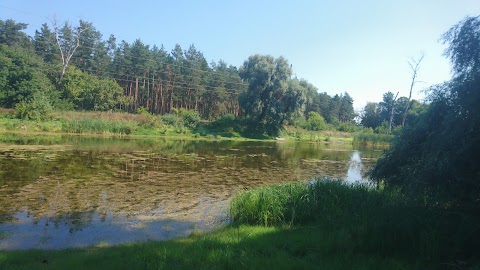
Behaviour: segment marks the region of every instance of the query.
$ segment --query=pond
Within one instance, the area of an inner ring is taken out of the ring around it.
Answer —
[[[296,142],[209,141],[150,139],[128,139],[0,135],[0,249],[57,249],[69,247],[102,246],[136,241],[161,240],[188,235],[197,230],[207,230],[228,221],[228,205],[230,198],[240,191],[258,186],[310,179],[325,176],[340,178],[350,182],[364,181],[361,174],[372,166],[378,157],[382,154],[382,150],[356,150],[350,145]]]

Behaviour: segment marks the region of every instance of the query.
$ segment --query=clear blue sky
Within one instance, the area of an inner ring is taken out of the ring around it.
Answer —
[[[125,40],[130,43],[139,38],[148,45],[164,45],[167,50],[171,50],[177,42],[185,50],[192,43],[203,53],[209,62],[221,60],[238,67],[252,54],[269,54],[276,57],[283,56],[289,60],[297,77],[306,79],[318,88],[332,95],[347,92],[353,97],[355,109],[360,109],[368,101],[380,101],[383,93],[387,91],[398,92],[404,96],[408,95],[411,74],[407,61],[411,57],[418,57],[422,51],[426,54],[418,78],[426,83],[416,85],[414,97],[422,98],[418,91],[431,85],[450,79],[450,64],[442,55],[445,46],[439,42],[440,35],[467,15],[480,15],[480,2],[476,0],[405,0],[391,1],[385,0],[304,1],[220,0],[136,1],[86,0],[80,1],[50,0],[0,0],[0,19],[11,19],[30,24],[27,34],[32,34],[45,22],[50,22],[55,15],[59,21],[67,20],[76,25],[79,19],[91,22],[106,38],[113,33],[118,41]]]

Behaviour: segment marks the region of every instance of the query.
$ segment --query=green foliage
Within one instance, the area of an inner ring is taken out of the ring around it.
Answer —
[[[303,115],[299,116],[298,116],[290,120],[288,124],[291,126],[299,127],[304,129],[308,129],[308,125],[307,121]]]
[[[334,124],[340,122],[344,122],[349,123],[353,122],[355,116],[353,105],[353,100],[349,94],[345,92],[344,94],[337,94],[332,97],[325,92],[319,93],[317,88],[312,85],[304,80],[300,80],[300,84],[305,88],[306,99],[305,104],[305,117],[309,118],[308,117],[308,113],[312,111],[317,112],[325,118],[326,122],[330,124]]]
[[[92,134],[123,134],[127,135],[132,133],[138,127],[132,123],[118,122],[114,122],[97,119],[78,119],[80,120],[68,121],[62,120],[62,132],[68,133],[85,134],[83,133]]]
[[[147,109],[143,107],[138,107],[136,111],[137,114],[143,115],[145,116],[143,120],[142,122],[141,120],[141,125],[144,127],[157,127],[162,128],[160,133],[162,134],[166,132],[164,131],[163,126],[163,122],[161,118],[150,113],[149,113]]]
[[[299,226],[312,225],[319,229],[331,232],[342,231],[346,233],[359,249],[369,254],[407,256],[427,258],[431,260],[454,260],[459,256],[467,256],[472,253],[471,249],[477,249],[479,244],[469,237],[478,238],[480,234],[474,225],[478,217],[473,210],[451,207],[448,201],[422,193],[404,194],[395,189],[375,189],[360,185],[350,186],[339,181],[318,180],[308,183],[292,183],[244,191],[232,200],[230,211],[233,219],[240,223],[257,224],[265,226],[281,226],[288,225]],[[458,236],[452,239],[452,234]],[[455,216],[461,217],[458,221]]]
[[[196,128],[201,119],[198,113],[192,110],[180,109],[177,113],[181,118],[183,122],[183,123],[187,128],[194,129]]]
[[[55,39],[55,34],[50,29],[48,25],[44,23],[41,28],[40,31],[36,30],[33,42],[34,48],[36,52],[46,63],[55,64],[60,63],[60,53],[57,46]]]
[[[230,210],[230,214],[235,221],[242,223],[255,224],[269,226],[294,225],[316,223],[328,223],[338,221],[343,221],[347,215],[355,213],[362,215],[370,211],[369,207],[372,207],[385,199],[393,199],[393,201],[384,201],[384,203],[399,203],[398,198],[384,198],[383,195],[392,196],[396,194],[392,193],[384,194],[371,189],[366,186],[348,186],[339,180],[331,179],[316,180],[308,184],[300,182],[291,183],[260,188],[242,192],[231,201]]]
[[[480,48],[479,44],[480,34],[480,16],[474,17],[467,17],[455,25],[443,35],[443,43],[449,45],[445,51],[445,55],[450,58],[453,66],[453,70],[458,74],[462,73],[479,72],[480,68]]]
[[[400,97],[394,102],[394,95],[392,92],[388,92],[383,95],[383,99],[381,103],[368,102],[361,113],[361,126],[368,127],[375,129],[377,133],[382,133],[387,134],[389,131],[389,124],[392,105],[394,108],[394,112],[392,125],[395,127],[402,125],[402,120],[408,100],[406,97]],[[422,104],[415,100],[410,100],[410,109],[407,114],[406,122],[407,124],[414,122],[419,113],[425,110],[428,105]]]
[[[258,131],[257,133],[249,128],[249,121],[241,118],[235,118],[235,115],[231,114],[226,114],[218,119],[207,124],[205,126],[209,131],[205,130],[204,133],[212,133],[214,134],[232,138],[245,137],[254,137],[258,136]]]
[[[142,122],[141,121],[142,126],[146,127],[161,128],[163,129],[164,127],[162,119],[158,116],[148,114]]]
[[[49,118],[50,114],[53,110],[49,100],[45,96],[41,96],[35,95],[33,98],[27,101],[22,101],[16,105],[15,110],[17,117],[22,119],[33,120],[45,120]]]
[[[126,105],[127,101],[123,94],[123,90],[115,81],[107,79],[100,79],[92,75],[83,72],[73,67],[69,67],[61,83],[61,87],[63,91],[64,98],[76,106],[76,109],[85,110],[106,111],[115,109]]]
[[[27,28],[27,24],[23,23],[17,23],[11,19],[5,20],[7,21],[0,20],[0,45],[4,44],[10,46],[14,47],[32,48],[31,43],[28,37],[22,30],[24,30]]]
[[[389,134],[389,122],[387,121],[383,121],[381,124],[374,129],[375,133],[380,134]]]
[[[149,46],[138,39],[131,43],[123,41],[117,44],[114,35],[105,40],[92,23],[80,20],[75,28],[68,22],[56,26],[59,40],[57,45],[55,33],[44,23],[30,42],[24,32],[27,25],[8,20],[0,22],[0,42],[11,50],[20,50],[16,47],[35,48],[22,51],[27,57],[13,57],[33,62],[17,63],[11,61],[12,57],[0,57],[1,64],[0,69],[0,106],[12,108],[19,102],[29,100],[37,90],[48,97],[53,107],[60,110],[113,111],[135,112],[139,108],[144,108],[146,112],[157,115],[174,113],[175,108],[186,108],[195,112],[179,117],[179,123],[190,129],[199,128],[200,117],[212,120],[228,114],[247,118],[248,127],[239,127],[239,122],[225,129],[227,136],[246,135],[260,138],[276,136],[286,122],[292,123],[301,116],[307,117],[309,112],[316,112],[323,116],[328,123],[351,123],[354,116],[351,96],[346,93],[332,97],[325,93],[318,93],[318,89],[305,80],[291,79],[291,68],[286,59],[255,55],[249,58],[240,70],[222,61],[208,64],[204,56],[192,43],[186,51],[179,44],[169,53],[163,47]],[[59,45],[64,52],[76,49],[68,64],[62,63]],[[55,82],[57,90],[51,83]]]
[[[480,17],[465,19],[455,26],[444,36],[450,44],[446,54],[450,56],[456,74],[452,80],[441,85],[436,86],[430,89],[430,96],[431,104],[425,112],[420,114],[417,120],[409,127],[405,127],[398,138],[394,141],[393,145],[379,161],[370,174],[377,182],[385,181],[386,185],[399,186],[410,190],[428,190],[448,196],[460,203],[469,203],[478,205],[480,201],[480,161],[478,153],[480,149],[480,90],[480,63],[480,59],[475,52],[480,50]]]
[[[227,124],[233,122],[236,118],[234,114],[225,114],[216,121],[217,123],[224,124],[224,123]]]
[[[7,108],[14,108],[16,104],[23,101],[28,103],[34,96],[43,96],[52,101],[56,100],[57,94],[53,85],[43,71],[46,67],[42,60],[37,57],[36,55],[21,48],[15,47],[8,47],[4,45],[0,45],[0,106]]]
[[[319,113],[312,111],[310,112],[309,112],[307,121],[306,126],[308,130],[317,131],[324,130],[325,128],[325,121],[322,116]]]
[[[241,77],[249,83],[248,91],[243,94],[239,99],[240,105],[246,116],[253,120],[259,128],[263,127],[264,131],[271,135],[276,135],[286,120],[290,118],[294,112],[301,108],[304,102],[304,96],[303,89],[297,80],[289,80],[292,72],[287,60],[282,57],[275,59],[271,56],[254,55],[249,57],[244,63],[239,72]]]
[[[364,108],[361,117],[361,124],[365,127],[372,128],[376,128],[382,123],[382,119],[380,116],[380,112],[378,104],[373,102],[368,102]]]
[[[86,264],[90,270],[129,269],[196,269],[200,270],[221,269],[371,269],[387,269],[391,270],[414,269],[434,269],[438,266],[437,261],[432,262],[421,256],[414,258],[400,257],[396,254],[387,254],[382,256],[361,250],[362,246],[357,245],[347,231],[338,229],[329,231],[313,227],[309,227],[289,229],[242,225],[217,229],[210,233],[192,233],[191,237],[166,241],[153,241],[117,246],[94,247],[60,250],[47,250],[8,251],[0,252],[0,268],[16,270],[45,268],[53,270],[69,269],[74,270],[84,269]],[[48,261],[48,267],[43,267],[42,260]],[[454,262],[450,264],[457,266]]]
[[[150,115],[150,114],[145,107],[139,107],[136,109],[136,113],[139,114],[146,115]]]
[[[343,132],[347,132],[351,133],[356,131],[360,128],[359,127],[351,123],[346,122],[342,122],[338,124],[337,123],[336,130]]]
[[[83,29],[79,42],[79,46],[75,52],[75,55],[72,59],[72,65],[84,71],[94,71],[97,76],[102,76],[106,75],[107,70],[110,59],[108,52],[109,48],[105,41],[102,40],[102,34],[96,29],[92,23],[83,20],[79,20],[78,26],[72,29],[74,34],[79,29]],[[69,39],[68,42],[73,42],[77,36],[69,34],[73,39]],[[72,25],[64,25],[68,28],[72,28]],[[64,29],[70,33],[71,30]]]
[[[181,123],[179,116],[176,114],[164,114],[166,115],[162,115],[161,118],[164,123],[171,126],[176,127],[180,125]]]
[[[394,137],[393,135],[385,134],[376,134],[372,132],[374,131],[370,128],[365,132],[355,133],[353,141],[353,145],[358,146],[375,146],[388,145],[393,141]]]

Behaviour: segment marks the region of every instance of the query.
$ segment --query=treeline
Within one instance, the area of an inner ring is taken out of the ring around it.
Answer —
[[[178,44],[169,52],[162,46],[146,45],[139,38],[132,43],[124,41],[118,42],[113,34],[106,39],[91,23],[81,20],[77,27],[67,23],[60,25],[55,21],[51,26],[43,24],[33,37],[28,37],[24,31],[28,25],[10,20],[0,21],[0,90],[0,107],[13,108],[20,106],[26,111],[35,108],[53,108],[59,110],[114,111],[137,112],[139,109],[154,114],[169,114],[179,109],[192,110],[205,119],[215,119],[228,114],[256,119],[257,124],[266,124],[270,121],[276,122],[273,129],[287,122],[293,123],[302,120],[306,121],[313,111],[330,123],[353,123],[355,115],[353,108],[353,99],[346,93],[332,97],[325,93],[318,93],[318,89],[306,81],[293,78],[290,65],[283,57],[279,63],[269,56],[257,56],[273,63],[273,69],[247,72],[250,59],[246,61],[242,67],[238,68],[221,61],[208,63],[203,54],[192,44],[186,51]],[[264,107],[259,111],[253,111],[249,103],[260,104],[254,98],[258,93]],[[274,70],[279,71],[279,67],[285,69],[281,78],[269,78],[261,76],[276,76]],[[291,90],[284,93],[283,88]]]
[[[360,124],[367,128],[371,128],[375,133],[387,134],[395,131],[402,127],[406,124],[411,123],[423,112],[428,108],[427,104],[419,102],[415,100],[410,100],[406,97],[400,97],[396,99],[394,93],[389,91],[383,94],[383,98],[381,102],[367,102],[360,115],[361,119]]]
[[[18,53],[30,56],[34,54],[35,69],[48,77],[63,102],[52,100],[54,104],[61,109],[92,110],[118,110],[134,112],[141,107],[152,113],[159,114],[171,113],[174,108],[195,110],[207,119],[228,113],[239,115],[238,95],[246,89],[246,84],[242,83],[236,68],[221,61],[208,64],[203,54],[192,45],[185,51],[178,45],[169,53],[162,47],[145,45],[139,38],[130,44],[124,41],[117,43],[113,35],[106,40],[102,40],[102,35],[91,23],[80,20],[78,28],[66,23],[61,26],[54,24],[52,29],[45,23],[30,39],[23,31],[27,25],[9,20],[1,22],[2,36],[0,43],[10,47],[1,49],[4,55],[7,51],[15,50],[23,52],[9,53],[11,57],[16,57]],[[17,100],[6,100],[0,105],[8,108],[16,105],[15,101],[29,99],[18,95]]]

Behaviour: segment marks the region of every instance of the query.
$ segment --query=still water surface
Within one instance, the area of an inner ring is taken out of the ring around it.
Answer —
[[[307,181],[315,177],[327,176],[340,178],[350,182],[366,181],[361,176],[383,152],[376,150],[355,150],[349,145],[341,145],[314,143],[163,140],[137,140],[70,137],[25,137],[2,135],[0,141],[0,249],[26,249],[30,248],[51,249],[92,245],[100,246],[135,241],[160,240],[188,235],[196,230],[207,230],[227,221],[228,200],[239,191],[257,186],[302,180]]]

